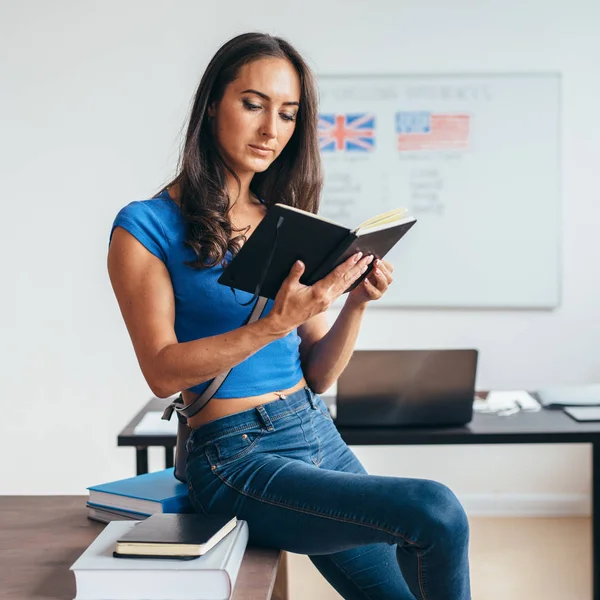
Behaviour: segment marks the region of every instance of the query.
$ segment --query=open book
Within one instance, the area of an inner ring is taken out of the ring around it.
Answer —
[[[369,219],[353,229],[344,226],[315,214],[282,204],[275,204],[226,268],[218,281],[224,285],[273,300],[296,260],[302,260],[306,267],[300,283],[311,285],[324,277],[353,254],[360,251],[365,255],[372,255],[382,259],[416,222],[415,218],[405,216],[405,209],[399,209],[386,212]],[[373,262],[368,269],[346,292],[357,286],[372,270]]]

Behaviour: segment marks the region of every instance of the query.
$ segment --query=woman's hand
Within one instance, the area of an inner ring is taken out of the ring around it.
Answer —
[[[327,310],[332,303],[366,271],[373,259],[372,255],[363,257],[361,253],[357,253],[336,268],[328,275],[311,286],[307,286],[300,283],[300,279],[304,272],[305,266],[299,261],[293,266],[288,276],[284,281],[277,295],[272,309],[266,318],[272,323],[277,331],[288,333],[314,316]]]
[[[346,302],[355,305],[365,305],[367,302],[377,300],[384,294],[393,280],[392,276],[393,268],[392,264],[382,259],[375,259],[374,267],[370,274],[353,290],[349,294]]]

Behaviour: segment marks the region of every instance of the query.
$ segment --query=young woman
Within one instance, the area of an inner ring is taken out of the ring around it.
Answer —
[[[181,391],[186,405],[199,396],[216,376],[232,367],[232,372],[207,406],[188,421],[192,429],[186,473],[192,502],[197,512],[233,514],[249,523],[251,542],[306,554],[344,599],[469,600],[468,523],[460,503],[448,488],[434,481],[369,475],[341,439],[318,394],[329,388],[348,364],[367,303],[380,298],[392,281],[392,265],[378,259],[369,277],[346,296],[344,307],[330,329],[323,311],[366,270],[373,257],[356,255],[311,287],[300,283],[304,265],[296,263],[274,301],[269,301],[262,319],[243,325],[252,307],[242,305],[252,297],[216,283],[224,267],[276,201],[317,213],[322,184],[317,131],[317,96],[314,78],[300,55],[285,40],[261,34],[243,34],[226,43],[212,59],[197,89],[177,177],[154,198],[130,203],[119,212],[112,229],[108,265],[111,282],[143,374],[154,394],[163,398]]]

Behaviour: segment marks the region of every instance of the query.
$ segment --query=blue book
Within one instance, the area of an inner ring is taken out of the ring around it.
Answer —
[[[110,508],[141,513],[148,515],[158,513],[185,513],[193,511],[188,495],[187,485],[174,478],[174,469],[170,468],[161,471],[155,472],[94,486],[89,487],[89,497],[88,502],[98,507]]]

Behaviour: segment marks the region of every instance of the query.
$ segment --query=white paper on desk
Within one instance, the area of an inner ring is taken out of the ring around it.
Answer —
[[[483,412],[494,412],[516,408],[525,411],[535,411],[541,408],[540,404],[526,391],[518,390],[510,391],[493,391],[489,392],[486,399],[477,403],[476,410],[479,409]]]
[[[177,426],[178,420],[175,415],[170,421],[162,420],[162,411],[150,411],[145,413],[138,425],[134,429],[134,434],[139,435],[167,435],[171,434],[176,435],[177,431]]]

